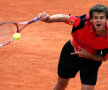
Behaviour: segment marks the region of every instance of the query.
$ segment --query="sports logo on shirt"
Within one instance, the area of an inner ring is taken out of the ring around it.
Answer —
[[[74,20],[72,18],[69,23],[71,26],[74,22]]]

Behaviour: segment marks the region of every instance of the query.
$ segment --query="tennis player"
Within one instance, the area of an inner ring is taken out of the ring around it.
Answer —
[[[61,52],[60,58],[58,66],[58,79],[57,83],[54,88],[54,90],[65,90],[65,89],[67,86],[70,78],[74,78],[79,70],[80,72],[80,77],[82,85],[82,86],[81,90],[94,90],[97,80],[98,70],[102,63],[102,61],[106,61],[108,56],[108,26],[107,22],[108,16],[108,8],[105,6],[101,4],[97,4],[90,9],[89,14],[89,15],[76,16],[60,14],[56,14],[51,16],[45,13],[46,12],[41,13],[38,15],[39,19],[45,22],[51,23],[54,22],[64,22],[68,24],[73,26],[72,31],[72,37],[64,46]]]

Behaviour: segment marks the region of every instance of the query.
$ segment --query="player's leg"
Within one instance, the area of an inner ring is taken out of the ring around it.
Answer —
[[[65,90],[66,86],[67,87],[69,80],[70,79],[65,79],[58,76],[58,80],[54,88],[54,90]]]
[[[64,46],[61,52],[61,53],[58,66],[58,77],[59,75],[57,83],[54,89],[55,90],[63,90],[67,87],[69,80],[69,78],[74,78],[79,69],[77,63],[77,59],[76,61],[77,56],[75,55],[70,55],[70,53],[74,52],[74,46],[73,48],[70,42],[71,41],[68,41]]]
[[[80,75],[82,85],[82,89],[80,90],[94,90],[97,80],[98,70],[102,62],[98,61],[95,61],[82,58],[83,59],[81,64]]]
[[[96,85],[88,85],[82,84],[82,86],[81,90],[94,90],[95,86]]]

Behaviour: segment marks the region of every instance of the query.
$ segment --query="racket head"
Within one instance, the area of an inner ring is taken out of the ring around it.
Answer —
[[[15,34],[13,33],[18,33],[22,31],[25,27],[34,22],[38,21],[39,19],[40,18],[36,17],[35,18],[29,21],[17,23],[15,22],[6,22],[0,23],[0,47],[4,46],[8,44],[14,40],[13,35]],[[23,25],[21,28],[20,25]]]
[[[17,23],[13,22],[3,22],[5,23],[0,23],[0,47],[8,44],[14,40],[13,38],[13,34],[17,32],[18,32],[18,28]]]

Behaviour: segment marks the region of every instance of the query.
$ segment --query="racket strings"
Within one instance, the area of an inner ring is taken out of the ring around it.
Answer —
[[[17,26],[13,23],[4,23],[6,24],[1,24],[0,27],[0,45],[2,45],[8,43],[12,38],[14,33],[17,32]]]

